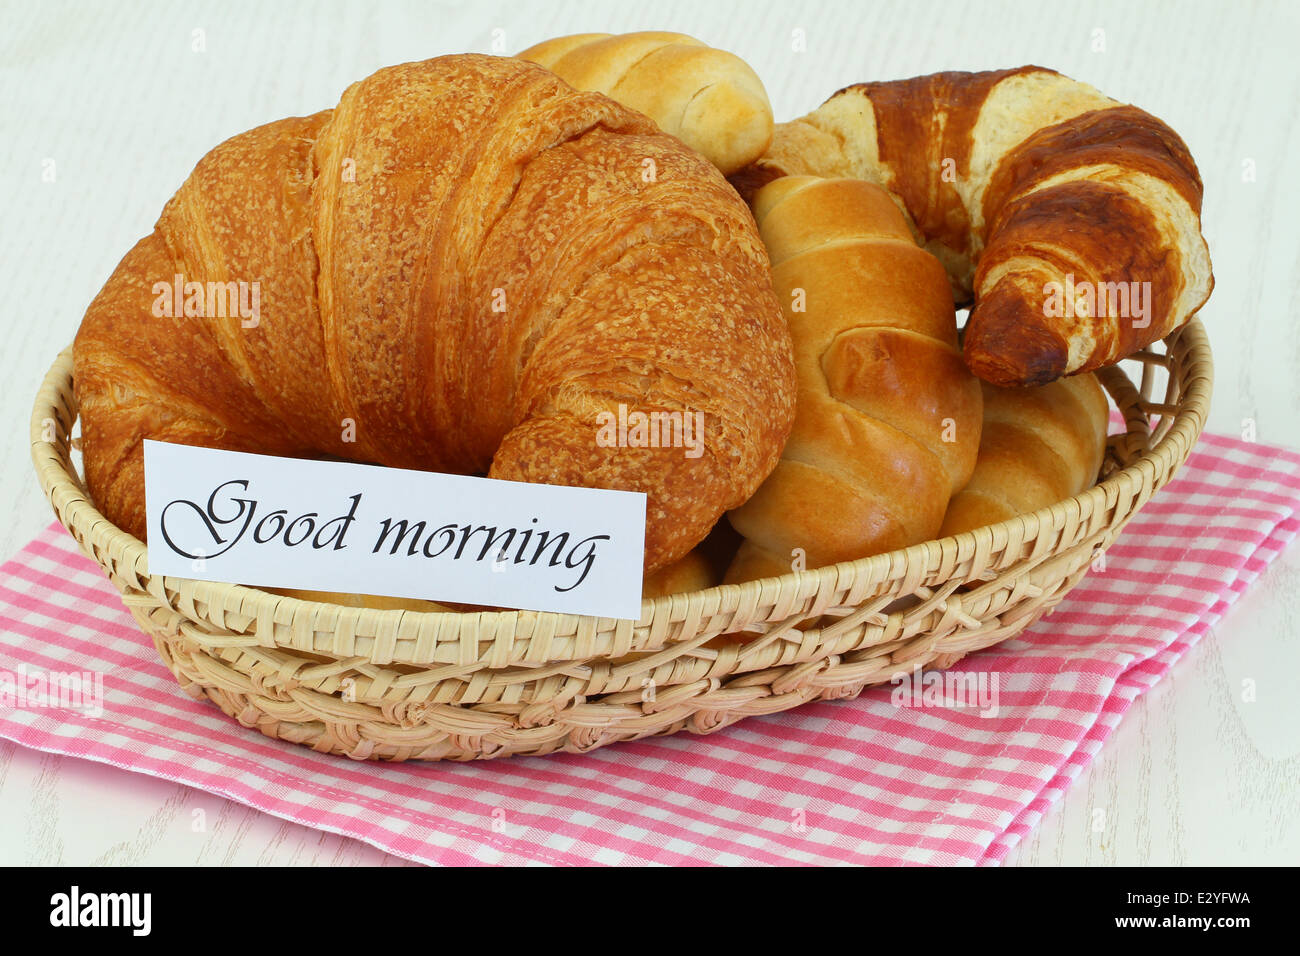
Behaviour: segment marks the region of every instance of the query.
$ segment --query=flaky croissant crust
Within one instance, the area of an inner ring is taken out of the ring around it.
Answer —
[[[386,68],[350,87],[334,110],[275,122],[234,137],[212,150],[167,205],[154,230],[128,253],[89,308],[75,340],[74,359],[88,490],[109,519],[143,539],[145,511],[141,441],[145,438],[277,455],[339,458],[520,480],[647,492],[646,570],[653,571],[684,555],[727,509],[742,503],[775,465],[793,418],[794,377],[790,342],[771,285],[767,259],[748,209],[714,168],[641,116],[598,94],[577,92],[539,66],[508,58],[461,55]],[[612,447],[598,440],[600,414],[629,410],[702,413],[703,447],[697,456],[680,447]],[[159,315],[160,288],[178,277],[187,283],[244,283],[259,290],[258,317]]]
[[[1208,250],[1199,228],[1203,183],[1182,138],[1159,119],[1049,69],[1030,66],[982,73],[948,72],[895,81],[863,83],[844,88],[803,118],[777,126],[767,155],[732,180],[747,197],[764,183],[783,175],[851,176],[889,188],[909,216],[925,246],[944,263],[960,305],[974,302],[964,341],[965,361],[978,376],[998,385],[1032,385],[1112,364],[1178,328],[1205,303],[1214,285]]]

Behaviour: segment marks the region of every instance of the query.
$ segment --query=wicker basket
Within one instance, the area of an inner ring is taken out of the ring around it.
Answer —
[[[1184,463],[1204,424],[1212,387],[1212,358],[1203,328],[1196,318],[1163,343],[1134,357],[1142,369],[1137,387],[1117,365],[1099,376],[1125,418],[1126,431],[1111,435],[1100,484],[1056,505],[1002,523],[902,550],[810,571],[645,601],[638,621],[523,611],[450,613],[360,609],[275,595],[254,588],[148,574],[146,545],[109,523],[89,499],[72,458],[76,413],[70,348],[58,357],[41,387],[32,417],[32,451],[40,482],[59,519],[107,575],[186,693],[207,698],[242,724],[274,737],[359,759],[469,759],[592,749],[616,741],[681,731],[708,733],[751,715],[774,713],[820,698],[849,698],[905,669],[949,666],[967,654],[1013,637],[1060,601],[1136,512]],[[759,635],[747,642],[709,642],[718,635],[741,631]]]

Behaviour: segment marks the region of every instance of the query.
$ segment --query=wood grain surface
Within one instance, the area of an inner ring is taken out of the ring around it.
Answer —
[[[0,416],[1,557],[11,555],[52,518],[29,465],[27,427],[34,391],[54,355],[71,340],[87,302],[201,156],[218,141],[260,123],[333,105],[347,84],[386,64],[462,51],[513,53],[554,34],[663,28],[689,33],[746,57],[767,85],[778,120],[801,114],[847,83],[954,69],[985,69],[1032,63],[1057,69],[1160,116],[1185,137],[1205,180],[1204,226],[1214,260],[1217,289],[1203,314],[1216,355],[1217,387],[1209,429],[1235,435],[1252,428],[1258,441],[1300,448],[1300,228],[1300,193],[1293,178],[1300,149],[1300,70],[1290,46],[1300,31],[1300,4],[1207,2],[801,2],[670,0],[626,2],[306,3],[88,3],[0,1],[0,302]],[[1300,862],[1300,702],[1293,690],[1300,658],[1300,549],[1291,549],[1156,689],[1136,703],[1096,760],[1007,862],[1014,864],[1278,864]],[[0,864],[405,865],[402,861],[356,841],[301,827],[180,785],[0,742]]]

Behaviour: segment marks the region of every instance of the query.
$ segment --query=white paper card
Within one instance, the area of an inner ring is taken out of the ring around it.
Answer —
[[[645,493],[543,485],[340,462],[280,458],[145,440],[144,447],[149,573],[251,585],[362,593],[635,619],[640,616],[646,499]]]

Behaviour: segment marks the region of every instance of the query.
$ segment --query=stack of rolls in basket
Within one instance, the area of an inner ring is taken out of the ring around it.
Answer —
[[[386,69],[350,88],[334,110],[259,128],[216,147],[167,206],[154,232],[129,253],[83,320],[74,355],[90,491],[111,521],[144,536],[140,439],[151,437],[275,454],[331,456],[516,479],[647,492],[646,597],[739,582],[881,553],[1006,519],[1081,492],[1097,479],[1107,436],[1108,400],[1093,374],[1174,331],[1205,303],[1214,284],[1200,227],[1201,179],[1183,140],[1159,119],[1046,68],[943,74],[845,87],[802,119],[775,125],[761,81],[742,59],[677,33],[567,36],[526,49],[518,58],[451,57]],[[123,323],[148,306],[150,282],[176,272],[219,280],[252,273],[278,276],[256,335],[219,322],[161,327],[153,339],[122,335]],[[692,458],[673,447],[604,447],[593,441],[599,415],[620,406],[704,415],[704,453]],[[286,592],[374,607],[437,608],[442,605],[365,596]],[[361,447],[340,445],[335,423],[349,415],[358,421]],[[337,175],[345,159],[374,176],[351,186]],[[513,303],[507,321],[489,312],[494,286]],[[971,312],[959,334],[957,308]]]
[[[1025,67],[986,73],[948,73],[847,87],[804,118],[775,126],[769,143],[719,166],[750,204],[772,263],[774,285],[791,333],[798,381],[795,422],[778,465],[750,499],[727,515],[742,543],[724,567],[697,550],[677,569],[647,579],[647,596],[747,580],[859,558],[1004,520],[1077,494],[1095,482],[1105,453],[1108,401],[1093,371],[1121,360],[1179,327],[1206,302],[1213,285],[1207,248],[1200,232],[1201,181],[1194,162],[1179,136],[1157,118],[1048,69]],[[718,156],[720,143],[756,143],[754,73],[738,58],[674,34],[590,35],[552,40],[522,53],[583,88],[598,89],[648,113],[706,155]],[[671,125],[700,89],[740,105],[691,126]],[[675,51],[677,101],[664,102],[651,50]],[[959,348],[956,307],[972,308]]]

